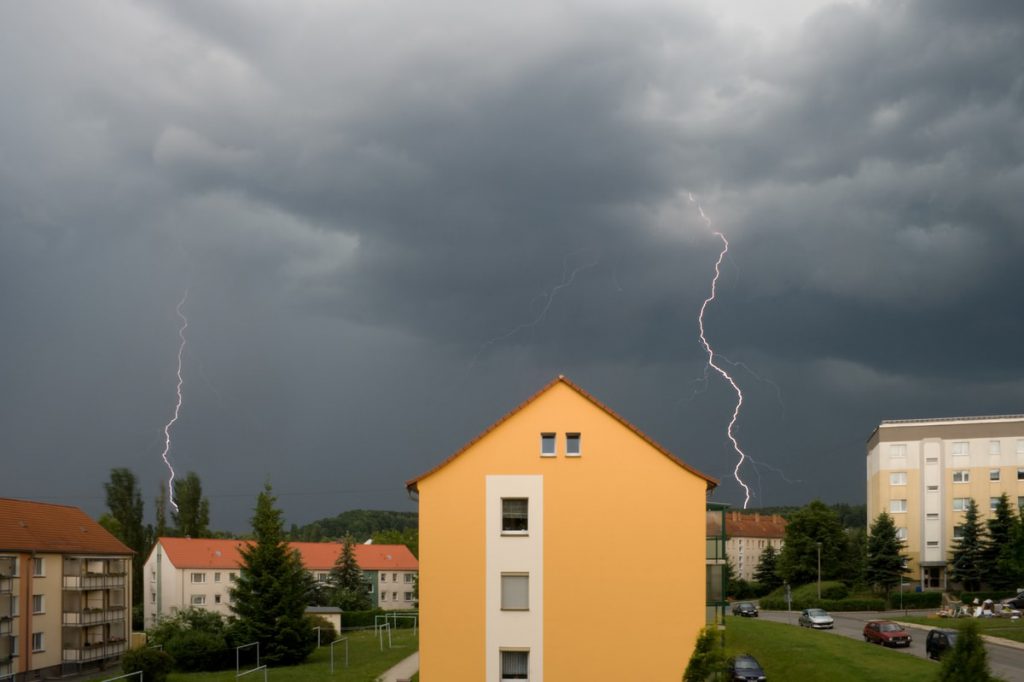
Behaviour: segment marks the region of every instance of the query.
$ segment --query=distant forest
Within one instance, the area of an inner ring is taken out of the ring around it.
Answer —
[[[847,529],[854,529],[867,528],[866,504],[855,505],[846,503],[836,503],[827,506],[837,514],[843,527]],[[756,512],[763,514],[777,514],[787,519],[795,512],[803,508],[802,506],[772,506],[746,510],[747,513]]]
[[[347,535],[351,535],[357,542],[364,542],[377,535],[391,531],[402,533],[418,529],[418,514],[414,512],[404,512],[380,510],[350,510],[341,513],[334,517],[320,519],[303,526],[292,524],[288,534],[290,540],[308,542],[334,541],[343,539]]]

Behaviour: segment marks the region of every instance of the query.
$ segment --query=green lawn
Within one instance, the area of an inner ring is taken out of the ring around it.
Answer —
[[[892,620],[921,624],[931,627],[950,629],[961,629],[969,622],[975,622],[981,634],[1013,640],[1019,642],[1024,642],[1024,619],[1014,621],[1004,618],[945,618],[895,615]]]
[[[372,682],[386,670],[416,651],[418,647],[418,638],[408,629],[397,629],[392,634],[392,648],[388,650],[386,635],[383,653],[372,630],[347,633],[349,640],[349,668],[344,667],[344,643],[336,644],[334,648],[335,671],[333,676],[330,671],[330,649],[326,645],[315,651],[302,665],[269,669],[267,679],[274,682],[304,682],[324,680],[336,680],[340,682]],[[171,673],[168,682],[235,682],[235,670],[205,673]],[[264,675],[260,672],[241,677],[241,682],[262,682]],[[120,675],[120,670],[116,669],[101,677],[96,677],[95,682]]]
[[[770,681],[797,680],[804,682],[823,680],[839,682],[862,682],[866,680],[899,680],[903,682],[931,682],[938,675],[938,666],[933,662],[852,639],[823,632],[808,630],[779,623],[729,616],[726,622],[726,652],[728,656],[747,652],[755,656],[765,670]]]

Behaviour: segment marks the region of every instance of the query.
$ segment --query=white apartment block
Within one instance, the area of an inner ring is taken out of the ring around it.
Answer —
[[[974,498],[983,521],[1004,492],[1017,507],[1024,504],[1024,415],[993,416],[883,421],[872,434],[867,443],[867,509],[869,525],[884,510],[893,517],[900,538],[904,540],[913,578],[924,588],[945,588],[952,540],[958,535],[969,499]]]
[[[224,616],[230,615],[230,590],[240,571],[241,559],[238,549],[247,542],[242,540],[174,538],[160,537],[144,566],[144,611],[146,628],[153,626],[159,618],[172,615],[181,609],[195,607],[217,612]],[[356,560],[362,570],[375,606],[388,610],[411,609],[416,605],[415,590],[418,562],[405,545],[381,545],[361,544],[352,546]],[[342,549],[341,543],[319,543],[295,542],[288,545],[298,551],[306,568],[318,582],[325,582]]]
[[[732,563],[736,578],[751,581],[764,550],[771,545],[777,552],[782,549],[787,521],[777,514],[746,513],[737,511],[727,511],[725,516],[726,544],[726,555]]]

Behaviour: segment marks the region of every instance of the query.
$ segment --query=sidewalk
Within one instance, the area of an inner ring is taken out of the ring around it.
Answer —
[[[396,682],[409,679],[418,671],[419,665],[419,658],[418,651],[401,661],[378,678],[376,682]]]

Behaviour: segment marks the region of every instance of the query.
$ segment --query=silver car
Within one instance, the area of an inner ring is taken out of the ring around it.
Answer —
[[[824,609],[816,608],[809,608],[802,611],[798,619],[800,627],[808,627],[816,629],[832,629],[834,625],[834,619]]]

